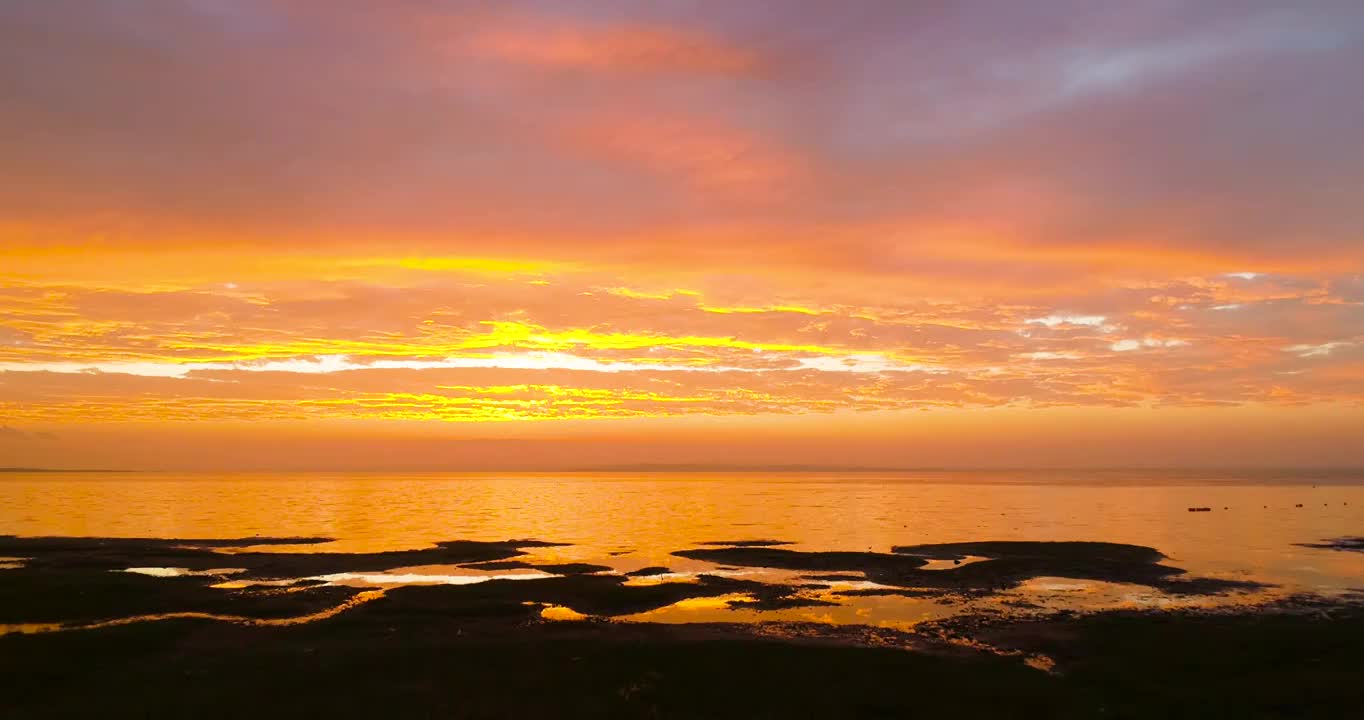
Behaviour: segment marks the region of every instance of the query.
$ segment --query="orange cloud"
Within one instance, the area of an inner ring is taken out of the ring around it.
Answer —
[[[1342,428],[1364,400],[1358,134],[1364,115],[1328,89],[1349,86],[1360,60],[1339,10],[1303,14],[1289,33],[1276,15],[1191,4],[1130,23],[1124,14],[1068,8],[1064,25],[1016,21],[1036,9],[944,14],[910,2],[849,14],[832,5],[704,3],[685,15],[669,4],[570,5],[240,2],[226,15],[190,3],[128,23],[111,4],[0,3],[0,44],[16,61],[0,67],[0,152],[12,181],[0,190],[0,412],[14,428],[127,422],[160,427],[273,421],[323,435],[354,422],[375,433],[486,433],[483,422],[534,434],[546,426],[627,428],[634,441],[686,427],[718,428],[711,444],[772,432],[793,452],[834,426],[841,443],[869,436],[894,449],[922,412],[989,432],[1055,407],[1075,410],[1052,441],[1059,446],[1103,417],[1134,431],[1207,408],[1234,408],[1270,428],[1274,414],[1308,406],[1319,428]]]
[[[478,56],[515,63],[554,68],[632,73],[657,72],[711,73],[725,75],[754,75],[763,72],[768,64],[758,52],[677,27],[622,24],[597,25],[520,19],[517,23],[500,23],[475,31],[467,41],[468,50]]]
[[[803,163],[797,154],[777,146],[769,139],[720,124],[674,116],[624,116],[612,118],[600,118],[571,132],[570,140],[584,151],[613,161],[636,167],[663,178],[680,181],[683,185],[706,196],[748,202],[771,202],[789,199],[805,180]]]

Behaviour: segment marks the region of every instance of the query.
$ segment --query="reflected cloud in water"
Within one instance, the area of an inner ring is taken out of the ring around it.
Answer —
[[[246,572],[246,568],[227,568],[200,570],[192,570],[180,567],[130,567],[121,571],[123,572],[158,577],[212,576],[219,576],[236,574]]]
[[[470,585],[495,580],[537,580],[556,576],[543,572],[534,571],[530,572],[476,575],[447,575],[404,573],[352,573],[344,572],[312,577],[306,579],[341,585]]]

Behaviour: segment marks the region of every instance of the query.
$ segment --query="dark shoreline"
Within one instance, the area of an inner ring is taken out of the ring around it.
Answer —
[[[1302,596],[1212,610],[974,612],[906,629],[802,622],[660,624],[611,620],[692,598],[746,596],[730,606],[758,609],[829,604],[806,595],[805,587],[703,575],[693,581],[637,585],[589,564],[538,564],[517,559],[543,541],[442,542],[429,549],[381,553],[217,552],[219,548],[326,541],[322,538],[248,538],[211,541],[0,537],[0,555],[26,558],[0,574],[0,664],[0,716],[10,717],[389,717],[541,718],[546,717],[908,717],[934,713],[949,717],[1350,717],[1364,709],[1364,591],[1334,599]],[[1157,563],[1164,558],[1152,548],[1104,543],[976,543],[895,548],[894,553],[846,552],[802,553],[773,547],[774,541],[733,541],[676,554],[821,571],[863,572],[929,596],[994,592],[1036,572],[1100,578],[1129,575],[1158,586],[1180,571]],[[306,581],[273,580],[352,568],[385,569],[426,562],[553,570],[563,574],[532,580],[494,580],[468,585],[399,586],[379,592]],[[131,566],[186,567],[202,574],[163,578],[113,571]],[[551,621],[541,616],[547,604],[593,615],[589,620]],[[985,555],[956,569],[921,570],[925,560]],[[209,586],[243,576],[271,583],[224,590]],[[1220,594],[1237,589],[1210,585],[1195,590]],[[69,629],[18,626],[53,623]]]
[[[0,557],[23,558],[0,577],[0,623],[90,623],[136,616],[185,612],[254,617],[281,617],[319,612],[358,593],[359,589],[325,583],[325,578],[344,573],[377,573],[405,567],[452,566],[468,571],[529,570],[550,576],[518,580],[493,578],[455,590],[422,586],[396,588],[391,597],[407,600],[435,592],[458,603],[475,597],[486,605],[554,604],[600,619],[654,611],[690,598],[722,598],[730,609],[770,610],[837,605],[860,595],[902,595],[951,602],[959,598],[996,596],[1036,577],[1052,577],[1142,585],[1172,596],[1211,596],[1254,592],[1266,586],[1250,581],[1188,576],[1154,548],[1102,542],[986,542],[894,547],[891,552],[791,550],[772,540],[703,541],[699,547],[672,552],[674,556],[713,564],[806,573],[806,579],[770,583],[702,572],[691,580],[642,585],[602,564],[530,562],[528,551],[559,545],[541,540],[441,541],[427,548],[376,552],[266,551],[256,546],[324,545],[328,539],[255,537],[219,540],[0,536]],[[876,591],[834,591],[821,579],[833,571],[876,584]],[[132,568],[164,569],[177,575],[159,578],[124,570]],[[933,561],[952,561],[948,568],[924,569]],[[652,567],[653,574],[667,574],[667,567]],[[237,587],[213,587],[231,580]]]
[[[81,473],[102,474],[125,473],[140,473],[149,471],[122,469],[78,468],[73,469],[53,468],[21,467],[0,467],[0,473],[35,474],[63,474],[68,473],[77,474]]]
[[[201,620],[176,620],[90,630],[0,637],[0,694],[6,717],[455,717],[478,718],[609,717],[902,717],[941,712],[945,717],[1132,718],[1169,717],[1351,717],[1364,707],[1364,607],[1343,603],[1295,611],[1105,613],[1031,620],[986,619],[965,636],[1011,652],[1007,655],[945,639],[961,629],[935,626],[915,634],[856,626],[803,626],[791,623],[666,625],[593,621],[557,622],[537,620],[532,607],[519,614],[489,613],[486,608],[393,608],[374,601],[332,618],[292,627],[254,627]]]

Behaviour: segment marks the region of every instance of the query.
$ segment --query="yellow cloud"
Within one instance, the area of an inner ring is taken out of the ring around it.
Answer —
[[[825,311],[794,305],[775,305],[759,307],[748,307],[744,306],[728,307],[701,305],[700,309],[706,312],[717,314],[749,314],[772,313],[793,313],[807,315],[823,315]]]

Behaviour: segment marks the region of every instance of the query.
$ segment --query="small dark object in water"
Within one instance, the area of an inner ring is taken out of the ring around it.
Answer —
[[[1295,505],[1295,507],[1300,508],[1304,507],[1302,503],[1299,503]]]
[[[1190,512],[1209,512],[1213,509],[1209,507],[1189,507],[1188,510]]]

